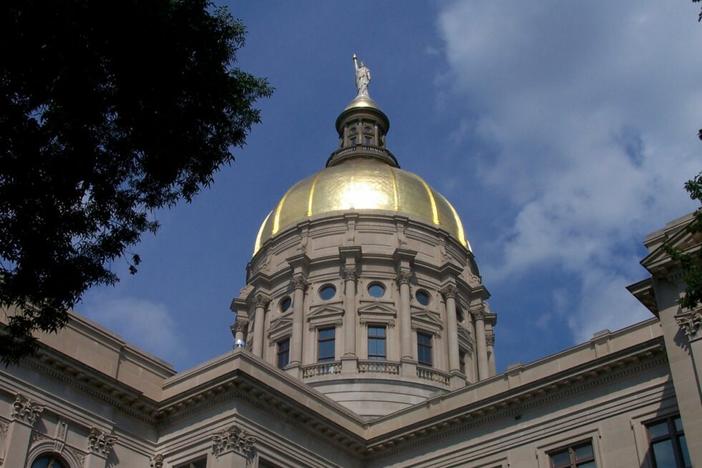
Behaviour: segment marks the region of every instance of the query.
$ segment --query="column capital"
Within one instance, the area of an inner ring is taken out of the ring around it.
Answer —
[[[164,456],[161,454],[155,454],[150,460],[150,468],[163,468],[164,464]]]
[[[293,290],[305,290],[308,284],[307,279],[306,281],[306,276],[302,274],[294,274],[291,280],[291,283]]]
[[[30,426],[33,426],[35,422],[39,419],[44,410],[43,406],[37,404],[21,394],[15,394],[15,399],[12,405],[11,419],[24,422]]]
[[[676,321],[689,340],[693,340],[697,335],[699,330],[702,325],[702,307],[694,310],[680,310],[675,316]]]
[[[255,295],[254,302],[255,300],[255,305],[258,309],[260,307],[264,308],[267,307],[271,300],[270,296],[262,292],[260,292]]]
[[[346,267],[342,269],[342,276],[345,281],[356,281],[358,277],[359,276],[356,268],[354,267]]]
[[[402,285],[403,284],[409,284],[411,280],[413,275],[411,271],[409,270],[403,270],[405,269],[398,271],[397,276],[397,280],[398,284]]]
[[[495,335],[494,330],[488,328],[485,332],[487,346],[492,347],[494,346],[495,342]]]
[[[446,299],[451,298],[455,299],[458,293],[458,289],[456,285],[453,283],[448,283],[442,287],[440,291],[444,296]]]
[[[228,428],[212,435],[212,450],[215,456],[219,457],[225,453],[233,451],[243,456],[249,461],[253,457],[255,448],[256,438],[252,436],[234,424]]]
[[[107,433],[95,427],[92,427],[88,436],[88,448],[90,453],[93,453],[106,458],[110,453],[114,445],[119,439],[115,436]]]
[[[236,321],[231,325],[230,329],[231,329],[232,333],[240,332],[244,333],[247,331],[249,322],[248,319],[237,317]]]

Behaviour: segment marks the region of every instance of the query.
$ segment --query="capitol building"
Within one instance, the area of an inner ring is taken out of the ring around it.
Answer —
[[[368,92],[370,72],[355,56],[357,95],[340,113],[335,123],[339,144],[319,171],[293,185],[271,209],[252,240],[253,256],[246,269],[246,283],[233,299],[233,350],[182,373],[76,313],[58,334],[41,335],[39,352],[18,365],[0,369],[0,468],[89,468],[382,467],[386,466],[516,468],[671,468],[702,467],[702,311],[681,309],[677,301],[685,288],[679,268],[662,247],[664,241],[684,251],[700,250],[702,240],[685,229],[693,217],[678,218],[643,240],[649,254],[640,261],[650,276],[627,288],[650,312],[650,319],[623,329],[596,333],[590,340],[534,362],[512,366],[498,375],[495,365],[495,329],[500,323],[469,241],[470,226],[465,226],[451,203],[416,174],[404,170],[386,143],[391,121]]]

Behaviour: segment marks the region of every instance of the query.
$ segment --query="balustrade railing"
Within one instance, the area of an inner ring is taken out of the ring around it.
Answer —
[[[337,374],[341,372],[341,363],[338,361],[327,362],[319,363],[308,365],[302,367],[302,374],[303,378],[316,377],[314,376]]]
[[[428,380],[440,383],[444,385],[449,385],[449,376],[445,373],[435,369],[427,367],[417,366],[417,377],[421,379]]]
[[[400,371],[400,363],[396,362],[377,360],[362,360],[358,362],[358,373],[381,373],[388,374],[399,375]]]

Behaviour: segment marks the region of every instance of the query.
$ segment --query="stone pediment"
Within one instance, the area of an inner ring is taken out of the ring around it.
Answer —
[[[363,305],[358,308],[358,314],[360,319],[360,323],[363,324],[375,322],[388,324],[391,327],[395,325],[396,311],[394,304],[386,303],[374,302],[372,303],[368,303]]]
[[[269,339],[276,340],[286,335],[290,334],[292,327],[292,312],[289,312],[271,321],[270,328],[268,335]]]
[[[666,250],[665,246],[667,245],[681,252],[688,253],[694,250],[699,249],[702,243],[702,234],[689,232],[687,228],[691,220],[690,218],[681,228],[680,226],[676,232],[671,232],[668,238],[668,233],[661,235],[660,244],[648,255],[640,263],[650,271],[660,268],[664,268],[671,261],[670,256]]]
[[[339,305],[325,304],[311,310],[306,319],[309,324],[310,330],[321,326],[332,325],[339,326],[343,324],[344,309]]]
[[[432,332],[435,334],[440,334],[440,332],[443,328],[443,324],[438,313],[427,310],[414,310],[411,312],[412,328],[415,329],[421,329]]]

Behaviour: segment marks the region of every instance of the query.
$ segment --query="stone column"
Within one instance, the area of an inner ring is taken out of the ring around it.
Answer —
[[[270,302],[270,298],[266,295],[262,293],[258,293],[255,298],[254,332],[253,346],[252,350],[255,355],[263,358],[263,344],[265,336],[264,334],[265,316],[265,312],[267,307]]]
[[[213,456],[212,461],[213,468],[238,468],[250,465],[253,461],[255,454],[255,447],[256,439],[235,425],[216,433],[212,437],[212,452]],[[210,465],[210,460],[208,460],[208,468]]]
[[[107,433],[95,427],[92,427],[88,436],[88,454],[86,457],[84,466],[87,468],[106,468],[107,459],[112,451],[114,445],[117,441],[117,437]]]
[[[342,267],[342,274],[344,281],[344,289],[345,293],[344,300],[344,351],[342,357],[342,373],[357,373],[357,334],[358,322],[356,298],[356,283],[358,275],[359,263],[362,251],[360,246],[341,246],[339,251]],[[353,226],[355,223],[355,219],[346,219]]]
[[[454,284],[449,284],[442,289],[446,304],[447,324],[447,337],[449,353],[449,372],[460,372],[458,335],[456,311],[456,288]]]
[[[400,295],[400,335],[401,360],[414,360],[411,345],[411,321],[410,298],[410,289],[409,284],[412,276],[411,272],[402,270],[398,273],[397,280],[399,285]]]
[[[490,328],[486,330],[486,341],[488,364],[488,370],[490,378],[496,374],[496,366],[494,352],[495,336],[494,329]]]
[[[304,307],[304,292],[307,286],[307,282],[303,274],[299,273],[292,278],[293,296],[293,318],[290,347],[290,366],[299,367],[302,363],[303,337]]]
[[[26,465],[26,459],[29,448],[32,430],[35,423],[40,417],[45,408],[33,402],[20,394],[16,394],[13,404],[5,442],[6,446],[5,451],[6,455],[2,466],[15,467],[22,467]]]
[[[477,354],[478,362],[478,380],[486,379],[489,375],[488,369],[487,348],[484,318],[484,313],[481,305],[480,309],[472,312],[475,321]]]
[[[356,284],[357,274],[354,267],[344,268],[343,274],[345,287],[344,310],[345,317],[344,326],[345,337],[344,342],[344,356],[356,357],[356,333],[357,325],[356,296]]]

